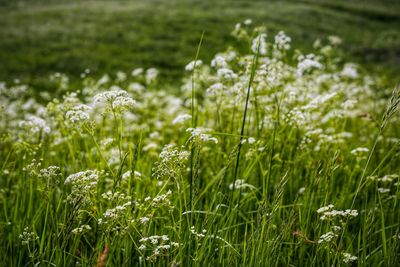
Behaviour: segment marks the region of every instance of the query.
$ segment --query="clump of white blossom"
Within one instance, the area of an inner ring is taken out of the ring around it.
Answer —
[[[70,175],[65,179],[64,184],[71,186],[71,192],[67,199],[70,203],[74,203],[82,201],[88,201],[90,195],[96,187],[99,179],[99,172],[96,170],[87,170],[76,173]]]
[[[135,100],[134,100],[130,97],[126,91],[122,90],[112,90],[110,91],[106,91],[95,95],[93,99],[95,104],[97,105],[101,104],[106,105],[107,108],[114,112],[121,112],[121,111],[134,108],[136,104]]]

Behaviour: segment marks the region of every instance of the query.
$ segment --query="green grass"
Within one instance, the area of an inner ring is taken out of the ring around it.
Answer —
[[[397,266],[399,261],[400,161],[399,117],[400,91],[383,87],[378,75],[365,73],[361,67],[346,65],[336,57],[341,54],[332,44],[330,52],[324,47],[314,50],[315,59],[293,59],[294,50],[283,50],[257,36],[248,26],[240,41],[245,48],[250,43],[259,53],[222,54],[223,60],[214,67],[204,63],[183,75],[184,83],[172,95],[161,80],[146,81],[144,76],[132,77],[122,81],[112,79],[102,83],[92,76],[85,77],[77,90],[64,84],[64,96],[39,104],[34,90],[19,86],[0,86],[0,208],[0,266],[326,266]],[[202,54],[204,47],[200,41],[195,58]],[[261,54],[265,44],[267,48],[267,55]]]
[[[396,87],[399,55],[399,2],[391,1],[178,1],[44,1],[1,2],[0,31],[0,80],[10,81],[19,77],[23,83],[0,83],[0,266],[290,266],[398,266],[400,261],[400,115],[400,87]],[[130,72],[134,67],[154,67],[161,69],[160,77],[150,79],[145,73],[119,80],[114,73],[119,70]],[[274,34],[283,29],[293,40],[288,50],[274,42]],[[234,24],[252,17],[253,24],[231,34]],[[345,42],[340,48],[326,38],[330,33],[342,37]],[[267,26],[268,38],[263,40],[264,28],[253,29],[260,24]],[[315,38],[322,38],[321,46],[311,48]],[[47,77],[54,72],[63,72],[69,76]],[[93,71],[81,78],[79,74],[89,67]],[[199,58],[192,70],[185,64]],[[105,74],[112,74],[109,80],[100,79]],[[220,52],[219,60],[210,61]],[[355,60],[359,65],[347,64]]]
[[[282,29],[294,39],[295,46],[309,51],[314,40],[331,35],[337,35],[344,39],[343,49],[347,59],[362,63],[368,68],[394,78],[399,71],[400,59],[400,4],[396,1],[229,1],[223,0],[213,1],[147,0],[149,1],[5,1],[0,7],[0,80],[12,81],[15,77],[42,89],[50,89],[47,80],[48,75],[55,72],[67,73],[75,82],[79,79],[79,75],[88,67],[94,74],[113,73],[119,70],[129,72],[136,67],[159,67],[164,82],[175,85],[179,83],[183,67],[193,59],[193,54],[202,31],[206,31],[201,58],[207,62],[218,52],[224,49],[227,42],[236,45],[230,33],[236,23],[250,17],[255,23],[267,26],[270,36]]]

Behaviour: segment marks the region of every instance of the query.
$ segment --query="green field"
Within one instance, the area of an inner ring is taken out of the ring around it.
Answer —
[[[230,34],[235,24],[247,18],[251,18],[255,25],[266,25],[271,35],[282,29],[292,37],[294,45],[305,50],[310,50],[315,39],[335,35],[339,36],[344,40],[343,49],[348,60],[364,63],[367,67],[393,77],[400,68],[400,3],[396,1],[227,1],[169,0],[124,1],[4,1],[0,6],[0,80],[11,81],[17,77],[26,82],[40,86],[45,86],[48,75],[55,72],[65,73],[76,79],[88,67],[94,75],[111,74],[119,70],[128,72],[137,67],[155,67],[160,69],[163,80],[169,83],[176,84],[180,81],[182,68],[193,59],[201,33],[205,31],[203,49],[200,57],[207,62],[228,43],[235,44]]]
[[[268,266],[359,266],[400,267],[400,92],[399,78],[400,34],[400,1],[179,1],[175,0],[119,1],[0,1],[0,267],[42,266],[103,267]]]

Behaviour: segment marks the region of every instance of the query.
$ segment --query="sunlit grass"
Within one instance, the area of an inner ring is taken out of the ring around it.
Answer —
[[[0,211],[0,265],[5,266],[258,266],[329,266],[348,265],[371,266],[395,266],[399,259],[399,168],[400,144],[397,112],[400,100],[399,90],[384,87],[379,76],[365,73],[359,65],[337,60],[342,40],[338,37],[330,36],[314,44],[313,53],[303,53],[292,47],[292,39],[283,32],[273,35],[263,27],[253,28],[251,19],[236,25],[232,34],[247,52],[230,47],[214,56],[210,62],[202,58],[205,40],[198,38],[198,51],[192,51],[194,61],[186,65],[183,83],[171,93],[163,88],[156,69],[136,69],[131,73],[120,72],[115,79],[107,75],[97,78],[87,71],[82,74],[80,89],[72,88],[64,74],[55,74],[50,79],[65,94],[55,100],[47,93],[19,84],[1,84]]]

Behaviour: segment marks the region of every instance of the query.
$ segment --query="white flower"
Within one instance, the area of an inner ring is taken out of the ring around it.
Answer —
[[[347,264],[352,263],[352,262],[357,261],[357,257],[352,255],[349,253],[342,253],[343,258],[343,262]]]
[[[256,139],[252,137],[249,137],[247,141],[248,141],[249,144],[252,144],[256,142]]]
[[[364,153],[368,153],[369,151],[369,149],[365,147],[358,147],[360,148],[356,148],[350,151],[352,152],[349,153],[353,154],[357,154],[356,155]]]
[[[280,31],[275,37],[275,44],[278,49],[285,50],[289,50],[290,48],[290,46],[291,38],[288,36],[282,31]]]
[[[191,133],[191,135],[190,139],[196,142],[213,142],[216,144],[218,143],[218,139],[214,137],[213,137],[209,134],[205,133],[211,130],[205,128],[199,127],[196,128],[188,128],[186,131]]]
[[[244,25],[248,25],[252,24],[252,20],[250,19],[246,19],[243,23]]]
[[[149,84],[156,80],[157,77],[159,72],[158,71],[157,69],[153,68],[149,68],[146,72],[146,77],[145,77],[147,85],[148,84]]]
[[[40,118],[33,115],[28,115],[27,118],[27,120],[21,121],[19,122],[19,126],[25,128],[29,129],[32,133],[40,133],[38,132],[50,133],[50,127],[48,126],[47,125],[46,121]]]
[[[72,230],[71,232],[74,234],[82,234],[91,230],[92,228],[88,225],[83,225],[79,227]]]
[[[328,243],[332,241],[332,240],[338,236],[338,235],[332,232],[328,232],[324,234],[319,238],[318,242],[319,244],[324,243]]]
[[[135,77],[142,75],[144,71],[143,68],[137,68],[133,70],[131,74],[134,78]]]
[[[224,57],[220,55],[216,55],[212,61],[211,62],[211,67],[219,69],[217,68],[227,68],[228,65]]]
[[[238,78],[238,75],[235,73],[230,69],[225,68],[221,68],[217,70],[217,75],[222,78],[228,80],[233,80]]]
[[[337,36],[329,36],[328,39],[331,45],[340,45],[342,42],[341,38]]]
[[[125,72],[119,71],[116,73],[117,78],[116,79],[117,82],[122,82],[126,80],[127,76]]]
[[[354,64],[349,63],[345,65],[343,70],[342,70],[341,74],[343,77],[352,78],[354,79],[358,77],[358,73],[355,64]]]
[[[180,124],[186,121],[191,119],[192,117],[191,115],[185,114],[179,114],[172,122],[173,125]]]
[[[201,66],[203,62],[201,61],[203,60],[198,60],[196,61],[192,61],[188,64],[185,66],[185,70],[188,71],[193,71],[194,68],[197,67]]]
[[[66,115],[67,120],[68,120],[73,123],[80,122],[84,122],[89,120],[90,116],[89,114],[92,109],[91,107],[84,104],[80,104],[78,105],[73,107],[68,111],[67,111],[65,117]]]
[[[112,91],[108,91],[100,93],[94,96],[94,103],[96,104],[101,103],[109,105],[109,108],[116,111],[120,111],[124,109],[129,109],[134,107],[136,103],[128,94],[126,91],[122,90],[110,90]]]
[[[216,84],[212,84],[206,91],[206,94],[209,95],[216,95],[222,93],[225,87],[224,86],[222,83],[214,83]]]
[[[150,218],[146,217],[142,217],[141,216],[140,221],[142,224],[147,224],[150,220]]]
[[[261,55],[266,55],[267,53],[267,41],[266,43],[267,34],[265,33],[261,33],[253,39],[251,48],[253,53],[255,54],[259,53]]]
[[[377,189],[379,193],[383,194],[391,192],[390,191],[390,189],[386,188],[379,188]]]
[[[310,70],[313,69],[321,69],[323,65],[316,60],[315,59],[314,55],[311,54],[304,57],[305,56],[303,56],[299,58],[299,62],[297,66],[297,74],[298,76],[302,76],[305,72]]]

